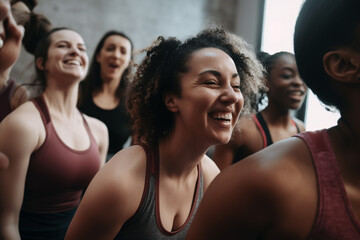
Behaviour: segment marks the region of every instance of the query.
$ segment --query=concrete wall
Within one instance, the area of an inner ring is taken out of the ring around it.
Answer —
[[[217,25],[241,35],[255,47],[258,40],[258,23],[256,22],[259,17],[258,5],[265,0],[100,0],[79,0],[75,1],[71,0],[38,0],[38,5],[33,11],[43,14],[49,18],[56,28],[64,26],[69,27],[79,32],[83,37],[87,45],[89,58],[91,57],[96,44],[101,36],[108,30],[113,29],[123,31],[132,38],[136,49],[140,49],[146,47],[159,35],[168,36],[173,36],[183,39],[198,32],[205,27]],[[22,50],[20,58],[14,67],[11,75],[16,81],[24,83],[29,82],[34,78],[34,74],[33,57]]]

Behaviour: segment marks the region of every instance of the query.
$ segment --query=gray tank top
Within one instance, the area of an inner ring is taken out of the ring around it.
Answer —
[[[198,171],[198,177],[196,185],[192,207],[189,215],[183,226],[174,231],[169,232],[162,226],[159,213],[159,196],[158,155],[158,151],[152,152],[148,146],[144,144],[140,144],[146,152],[147,162],[145,184],[143,195],[139,207],[133,217],[125,223],[117,235],[115,239],[147,239],[145,240],[154,239],[158,240],[161,239],[184,239],[193,219],[194,215],[203,196],[203,174],[199,163],[197,167]]]

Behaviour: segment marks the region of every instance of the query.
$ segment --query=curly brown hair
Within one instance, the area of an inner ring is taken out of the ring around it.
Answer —
[[[189,70],[186,64],[193,52],[200,49],[209,47],[220,49],[229,55],[234,61],[241,80],[241,84],[240,88],[244,98],[244,106],[242,110],[242,114],[248,114],[253,111],[256,102],[254,97],[260,88],[264,88],[263,81],[263,76],[264,70],[251,47],[241,38],[222,29],[217,28],[204,30],[197,35],[182,42],[173,37],[165,38],[161,36],[156,39],[149,47],[140,52],[147,54],[139,65],[131,83],[129,96],[127,104],[129,112],[133,121],[133,129],[138,141],[145,141],[149,144],[153,144],[160,140],[170,136],[174,128],[174,114],[166,108],[163,99],[166,93],[170,93],[180,97],[181,93],[180,74],[186,73]]]

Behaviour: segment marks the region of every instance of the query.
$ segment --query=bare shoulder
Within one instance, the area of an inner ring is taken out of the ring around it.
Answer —
[[[145,184],[146,166],[146,155],[142,147],[138,146],[132,146],[118,152],[113,158],[102,167],[93,179],[87,189],[69,228],[66,239],[98,239],[102,238],[107,239],[113,239],[126,221],[131,218],[136,211],[141,201],[142,196]]]
[[[205,155],[203,159],[201,161],[201,165],[204,177],[204,189],[206,190],[207,188],[213,180],[220,172],[219,168],[217,166],[214,161],[207,156]]]
[[[296,118],[293,118],[293,119],[298,126],[300,130],[300,132],[304,132],[306,130],[305,127],[304,122]]]
[[[1,129],[4,130],[8,130],[15,133],[18,132],[23,132],[24,134],[28,132],[34,133],[35,132],[41,127],[43,127],[43,123],[39,112],[36,108],[32,102],[27,102],[20,106],[8,115],[1,123]]]
[[[268,239],[281,239],[276,233],[282,232],[287,234],[289,240],[294,233],[305,236],[311,229],[316,211],[317,196],[315,175],[310,155],[305,144],[299,138],[290,138],[278,142],[263,150],[256,153],[225,169],[217,176],[209,187],[203,199],[193,223],[194,230],[190,230],[191,239],[203,239],[201,234],[209,234],[208,237],[234,238],[234,236],[247,239],[255,239],[262,236]],[[211,209],[212,215],[219,217],[215,221],[206,213]],[[204,229],[214,229],[207,233]]]
[[[113,194],[117,192],[122,195],[122,191],[133,191],[136,186],[134,186],[140,182],[144,182],[145,178],[146,166],[146,155],[144,150],[140,145],[135,145],[128,148],[124,149],[120,151],[108,162],[104,166],[95,177],[92,183],[93,185],[98,184],[100,188],[107,186],[106,190],[109,191],[109,194]]]
[[[90,129],[94,132],[97,133],[102,134],[106,133],[107,135],[108,131],[106,125],[101,121],[93,117],[91,117],[87,115],[83,114],[84,117],[89,125]]]

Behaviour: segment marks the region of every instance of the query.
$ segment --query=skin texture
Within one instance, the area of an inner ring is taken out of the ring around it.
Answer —
[[[206,190],[210,183],[219,172],[214,162],[204,154],[212,144],[226,143],[230,139],[232,131],[243,105],[243,98],[239,88],[240,80],[233,60],[223,51],[213,48],[202,48],[192,53],[186,64],[189,70],[180,76],[181,90],[181,96],[167,94],[164,98],[164,102],[169,111],[174,112],[175,122],[175,128],[170,137],[159,142],[159,185],[160,215],[161,225],[168,231],[173,231],[181,227],[187,218],[193,202],[196,179],[198,175],[196,167],[200,161],[204,175],[204,190]],[[97,175],[90,184],[67,232],[66,239],[113,239],[121,229],[124,223],[132,217],[139,206],[144,189],[146,160],[145,152],[140,146],[136,145],[122,150],[115,155]],[[220,114],[226,114],[227,120],[218,120],[214,118]]]
[[[105,40],[104,45],[101,49],[96,58],[96,61],[100,62],[101,70],[101,78],[103,82],[102,88],[98,91],[93,93],[93,99],[97,106],[101,107],[103,109],[113,109],[117,107],[119,103],[120,99],[116,97],[115,92],[119,85],[123,74],[125,70],[129,65],[131,57],[132,52],[131,45],[130,41],[124,37],[117,35],[111,35]]]
[[[289,120],[293,119],[299,127],[301,132],[305,131],[304,124],[299,120],[290,116],[290,110],[294,110],[299,108],[304,100],[307,89],[299,75],[294,57],[288,54],[279,56],[269,69],[267,83],[269,90],[267,93],[268,99],[268,105],[261,113],[268,126],[272,140],[276,142],[294,135],[298,133],[296,128]],[[216,146],[213,156],[213,159],[221,170],[232,164],[234,161],[238,161],[264,148],[264,143],[261,134],[254,121],[249,117],[244,117],[239,120],[237,124],[237,128],[233,133],[232,138],[228,144]],[[234,159],[237,152],[238,159]]]
[[[0,89],[6,87],[10,71],[12,66],[15,62],[20,54],[21,46],[21,42],[23,35],[23,28],[18,26],[17,25],[13,17],[10,9],[10,5],[9,1],[5,0],[0,0],[0,39],[1,43],[0,54]],[[28,97],[25,88],[19,86],[12,97],[11,102],[11,108],[14,109],[27,100]],[[9,162],[7,156],[0,152],[0,171],[8,167]]]
[[[38,68],[46,71],[46,76],[47,86],[43,94],[51,116],[52,122],[57,133],[62,142],[70,148],[77,150],[86,150],[89,146],[90,140],[85,128],[82,117],[76,107],[78,88],[79,83],[86,73],[88,61],[84,42],[80,35],[73,31],[69,30],[62,30],[54,32],[50,35],[51,43],[48,50],[47,60],[45,63],[42,58],[35,59]],[[0,233],[0,238],[5,239],[20,239],[18,228],[19,213],[21,208],[24,191],[25,180],[31,154],[42,146],[46,137],[45,129],[40,115],[33,102],[26,102],[10,114],[0,125],[0,151],[4,152],[9,158],[10,163],[8,168],[0,174],[0,220],[1,224]],[[98,120],[85,116],[91,131],[99,147],[101,158],[101,165],[104,165],[108,144],[106,127]]]
[[[307,239],[314,236],[310,236],[311,230],[317,219],[318,203],[319,199],[316,176],[312,157],[305,143],[300,138],[292,137],[280,141],[258,152],[227,168],[219,174],[210,186],[201,203],[186,239]],[[360,98],[360,53],[359,49],[360,21],[357,9],[359,5],[358,1],[318,0],[307,0],[304,4],[295,27],[294,48],[297,56],[299,69],[307,85],[311,85],[315,95],[320,93],[323,99],[335,105],[341,113],[341,118],[336,126],[326,130],[330,140],[330,145],[335,156],[345,190],[351,209],[342,213],[349,216],[348,220],[352,222],[350,215],[354,215],[355,221],[349,228],[354,227],[353,235],[357,234],[353,239],[358,238],[359,234],[357,227],[360,220],[360,180],[358,172],[360,165],[360,109],[358,105]],[[319,235],[330,230],[319,226],[319,233],[315,237],[323,239]],[[320,61],[310,62],[320,55]],[[355,24],[345,30],[342,26]],[[340,17],[345,20],[336,26]],[[340,235],[329,239],[342,239]],[[321,219],[323,223],[332,220],[326,219]],[[336,92],[337,100],[333,96],[332,92]],[[319,72],[325,76],[319,78]],[[324,44],[331,45],[320,48]],[[328,228],[336,226],[328,224]],[[335,214],[329,210],[328,214]],[[319,20],[316,24],[314,19]]]

